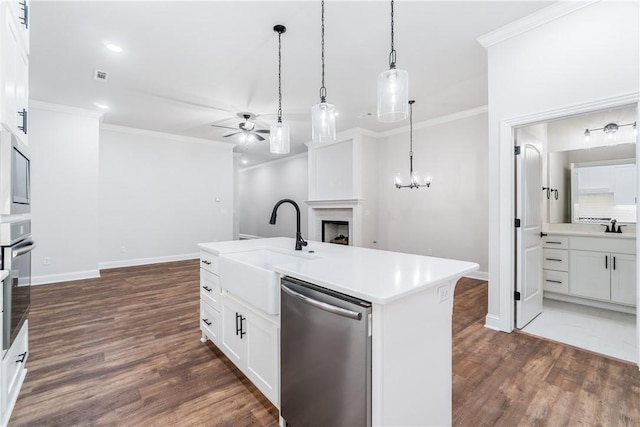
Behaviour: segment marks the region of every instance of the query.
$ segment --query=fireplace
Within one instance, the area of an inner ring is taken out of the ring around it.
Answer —
[[[349,245],[349,221],[322,220],[321,224],[322,232],[322,242],[332,243],[336,244]]]

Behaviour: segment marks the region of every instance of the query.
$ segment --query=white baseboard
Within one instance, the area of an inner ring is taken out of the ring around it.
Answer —
[[[39,285],[55,283],[88,279],[99,278],[100,274],[99,270],[85,270],[87,271],[82,271],[58,274],[36,276],[32,276],[31,281],[31,285]]]
[[[194,253],[166,256],[125,260],[104,262],[99,263],[99,269],[102,270],[116,268],[127,267],[151,264],[179,261],[194,259],[199,258],[199,252]]]
[[[497,316],[489,314],[488,313],[485,319],[485,327],[496,331],[501,331],[500,324],[500,318]]]
[[[480,271],[474,271],[462,276],[465,277],[486,281],[488,281],[488,272]]]

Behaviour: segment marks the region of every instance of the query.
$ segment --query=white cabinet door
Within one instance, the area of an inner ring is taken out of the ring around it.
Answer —
[[[241,309],[234,301],[227,297],[223,297],[221,303],[222,311],[221,315],[222,319],[221,332],[221,349],[233,363],[241,369],[244,361],[244,343],[241,334],[241,327],[242,317],[240,313]]]
[[[611,301],[631,305],[636,305],[636,259],[635,255],[621,254],[611,253],[612,260],[611,271]]]
[[[17,135],[19,132],[17,128],[18,124],[18,109],[16,93],[16,86],[18,69],[16,59],[18,58],[19,46],[18,35],[16,25],[11,15],[8,5],[0,2],[0,16],[2,16],[0,40],[0,58],[1,62],[0,75],[1,92],[0,101],[0,120],[8,130]]]
[[[610,278],[611,258],[609,253],[575,250],[570,250],[569,275],[569,292],[573,295],[604,300],[610,300],[611,294]]]
[[[247,314],[246,319],[246,345],[246,352],[245,356],[246,364],[246,368],[245,372],[247,376],[272,402],[278,406],[278,390],[279,374],[278,363],[279,341],[278,327],[272,323],[267,321],[256,315]]]

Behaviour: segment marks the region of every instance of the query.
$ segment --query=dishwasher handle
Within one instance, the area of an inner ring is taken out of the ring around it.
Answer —
[[[313,299],[295,291],[283,284],[282,283],[281,287],[284,292],[291,296],[299,299],[305,303],[325,311],[345,317],[357,320],[361,320],[362,316],[362,313],[346,309],[329,304]]]

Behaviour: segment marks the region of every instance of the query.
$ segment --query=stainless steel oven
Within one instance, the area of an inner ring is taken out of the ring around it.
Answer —
[[[31,237],[30,220],[25,220],[0,223],[0,242],[2,265],[2,269],[8,271],[9,275],[4,283],[3,302],[3,350],[9,349],[28,316],[30,305],[31,265],[31,252],[36,246]]]
[[[28,147],[12,134],[8,132],[0,132],[0,215],[26,214],[30,212],[30,203],[31,199],[30,188],[30,157]]]

